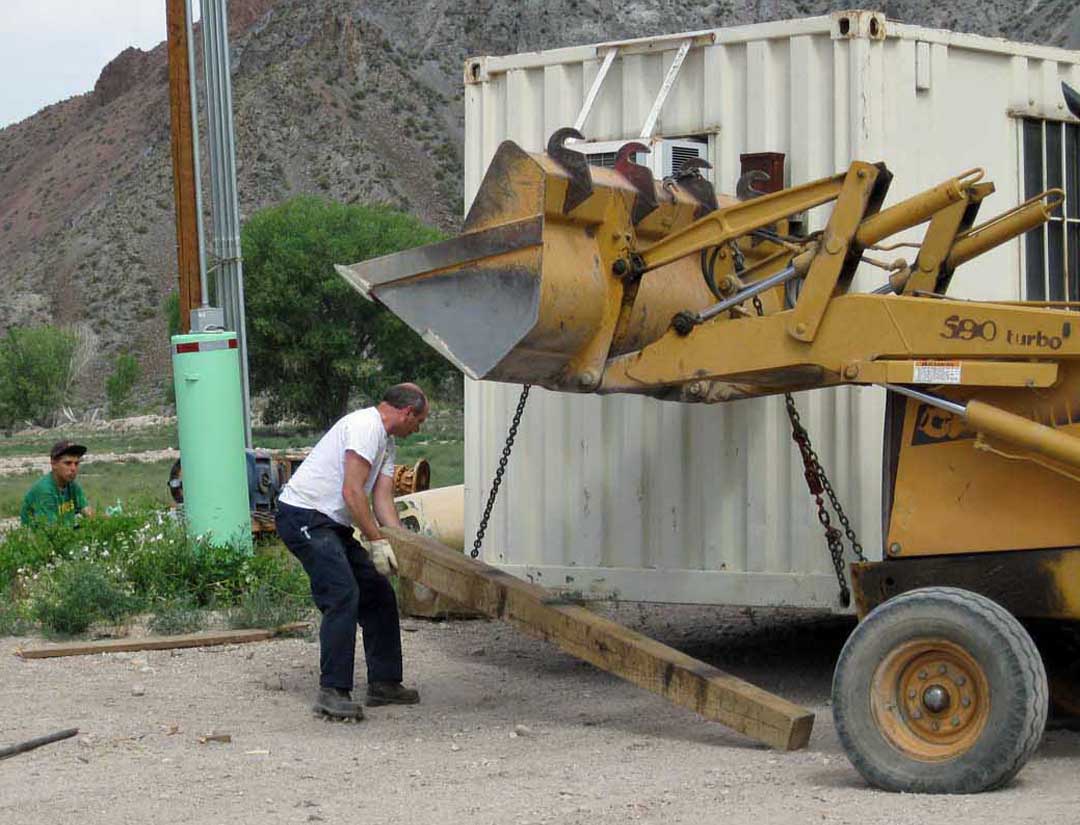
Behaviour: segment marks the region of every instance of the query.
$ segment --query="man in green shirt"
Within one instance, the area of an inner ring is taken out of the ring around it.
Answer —
[[[55,444],[50,453],[51,471],[32,486],[25,496],[20,514],[22,524],[27,525],[37,522],[74,524],[77,515],[92,516],[94,511],[88,505],[81,486],[75,481],[81,460],[88,448],[63,439]]]

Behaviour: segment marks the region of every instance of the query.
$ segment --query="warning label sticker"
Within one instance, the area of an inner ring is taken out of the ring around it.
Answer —
[[[961,384],[961,361],[928,361],[915,361],[913,369],[913,383],[924,384]]]

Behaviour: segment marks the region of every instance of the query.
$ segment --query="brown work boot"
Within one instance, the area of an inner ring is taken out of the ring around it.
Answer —
[[[373,682],[368,685],[366,704],[370,706],[377,706],[391,704],[419,704],[420,698],[417,690],[405,687],[399,682]]]
[[[363,718],[363,712],[360,704],[352,700],[350,692],[342,689],[320,687],[313,709],[317,713],[335,719],[352,719],[359,720]]]

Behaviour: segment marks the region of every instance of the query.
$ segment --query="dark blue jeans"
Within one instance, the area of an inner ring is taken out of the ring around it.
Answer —
[[[402,657],[399,619],[395,593],[388,579],[376,570],[367,553],[355,539],[350,528],[341,525],[317,511],[280,503],[276,518],[277,532],[287,547],[301,562],[310,579],[313,599],[323,615],[320,631],[320,683],[322,687],[352,690],[354,679],[356,625],[362,627],[368,682],[402,682]]]

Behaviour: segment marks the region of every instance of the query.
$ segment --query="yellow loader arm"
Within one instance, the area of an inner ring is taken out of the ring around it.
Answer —
[[[891,176],[883,165],[854,162],[847,173],[742,202],[726,199],[701,217],[701,177],[656,183],[642,167],[625,164],[617,170],[584,167],[584,158],[554,141],[547,154],[529,154],[507,141],[495,155],[459,238],[338,269],[361,293],[386,305],[472,378],[538,384],[554,390],[641,393],[683,402],[710,402],[848,383],[1050,387],[1058,381],[1058,363],[1080,355],[1080,338],[1071,337],[1071,313],[1054,307],[954,301],[942,298],[955,267],[1047,220],[1062,198],[1056,189],[977,227],[972,225],[981,202],[993,189],[974,169],[882,211]],[[848,294],[852,277],[866,252],[894,234],[925,222],[929,225],[915,260],[888,263],[888,294]],[[825,231],[808,238],[782,238],[776,231],[789,217],[828,203],[836,204]],[[646,194],[652,211],[640,214]]]
[[[614,169],[588,167],[581,155],[561,145],[568,133],[561,129],[543,154],[530,154],[508,141],[497,150],[458,238],[337,269],[362,294],[388,307],[472,378],[543,386],[557,391],[644,394],[670,401],[708,403],[840,385],[881,385],[910,396],[902,420],[930,422],[966,437],[932,443],[976,445],[979,457],[952,482],[983,510],[1002,507],[1021,475],[1048,503],[1079,515],[1052,518],[1020,539],[1010,530],[1009,547],[1080,545],[1080,508],[1065,506],[1056,478],[1080,478],[1080,442],[1074,429],[1080,410],[1080,335],[1072,335],[1077,315],[1066,305],[955,300],[945,296],[953,273],[960,265],[1048,220],[1064,194],[1054,189],[976,226],[976,215],[993,188],[975,168],[894,205],[884,205],[891,175],[884,165],[854,161],[846,173],[742,201],[715,195],[696,167],[657,182],[624,151]],[[935,509],[920,492],[941,478],[936,450],[915,450],[911,432],[906,443],[893,445],[899,480],[890,515],[889,543],[916,553],[946,551],[929,526],[901,515]],[[787,235],[789,218],[831,203],[832,211],[824,230],[805,237]],[[913,259],[881,260],[893,235],[926,224]],[[976,539],[947,542],[957,552],[1001,547],[993,535],[995,519],[981,516]],[[852,277],[862,263],[882,267],[882,287],[870,293],[851,293]],[[1014,469],[1019,458],[1037,474],[1036,479]],[[955,489],[948,485],[934,495],[947,501]]]
[[[700,216],[700,175],[693,181],[648,181],[651,210],[641,215],[642,188],[627,171],[573,166],[564,160],[572,151],[555,144],[547,154],[529,154],[507,141],[495,155],[459,238],[337,269],[360,293],[387,306],[472,378],[534,384],[561,391],[642,393],[680,401],[715,401],[847,383],[943,384],[926,360],[958,360],[951,383],[984,386],[1052,386],[1061,360],[1080,356],[1080,338],[1070,337],[1072,314],[1058,307],[947,300],[942,297],[955,267],[1047,220],[1063,197],[1057,189],[978,227],[972,226],[981,201],[992,189],[975,169],[886,209],[881,209],[891,176],[883,165],[854,162],[847,173],[745,201],[719,198],[717,208]],[[851,280],[865,253],[898,232],[925,223],[929,226],[915,260],[885,263],[888,294],[848,294]],[[785,237],[782,231],[788,218],[828,203],[835,204],[826,230],[806,238]]]

